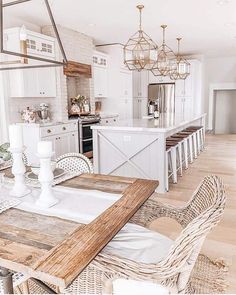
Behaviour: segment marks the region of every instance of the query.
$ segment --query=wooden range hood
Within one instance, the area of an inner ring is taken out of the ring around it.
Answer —
[[[92,76],[92,72],[91,65],[85,64],[80,63],[72,61],[68,61],[66,66],[64,68],[64,75],[68,76],[69,77],[80,77],[82,76],[86,78],[91,78]]]

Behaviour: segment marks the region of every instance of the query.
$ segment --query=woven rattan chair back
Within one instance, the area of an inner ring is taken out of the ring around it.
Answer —
[[[58,168],[60,168],[66,171],[66,172],[85,173],[93,173],[93,167],[91,162],[88,158],[81,154],[77,153],[70,153],[63,155],[56,160]]]
[[[103,271],[111,270],[115,277],[119,276],[136,280],[147,280],[160,283],[170,288],[173,293],[186,292],[189,288],[188,284],[191,273],[194,266],[202,245],[207,235],[219,222],[224,210],[225,204],[225,195],[222,181],[216,176],[209,176],[204,179],[191,201],[187,206],[183,208],[184,214],[177,208],[176,210],[172,208],[172,213],[168,214],[173,218],[175,218],[174,214],[178,215],[180,224],[185,215],[189,218],[189,222],[184,228],[177,239],[176,239],[167,256],[157,264],[148,264],[138,263],[119,257],[104,254],[104,253],[98,255],[97,261]],[[193,210],[195,216],[191,217],[189,212],[187,212],[187,208],[191,208],[191,202],[193,202],[193,206],[198,207],[199,216],[196,213],[197,209]],[[201,197],[204,191],[205,198]]]
[[[222,181],[216,176],[209,176],[204,178],[204,179],[195,192],[190,200],[182,211],[183,216],[182,221],[182,225],[185,227],[192,220],[197,217],[205,211],[212,207],[216,206],[218,201],[221,200],[221,197],[225,199],[223,192],[224,191]]]

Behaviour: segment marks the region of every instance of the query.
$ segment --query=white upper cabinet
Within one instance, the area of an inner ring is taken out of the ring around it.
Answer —
[[[43,68],[21,69],[13,70],[9,71],[10,97],[27,97],[31,98],[38,97],[56,97],[56,71],[54,67],[48,67]],[[27,30],[26,29],[27,39],[27,54],[37,57],[53,60],[55,60],[55,38]],[[20,28],[12,28],[4,31],[5,47],[9,50],[15,52],[20,52]],[[28,65],[40,65],[40,62],[32,59],[28,59]]]
[[[128,99],[132,99],[132,73],[128,70],[121,70],[120,73],[120,82],[121,80],[120,89],[120,97],[123,98]]]
[[[54,59],[55,57],[55,42],[53,39],[45,37],[43,37],[45,36],[40,34],[39,36],[34,33],[28,33],[27,38],[27,51],[29,55],[36,55],[51,59]]]
[[[38,68],[32,69],[16,70],[12,70],[9,72],[10,84],[10,97],[26,97],[30,98],[43,97],[56,97],[56,73],[55,68],[51,67],[49,68]]]
[[[95,51],[93,57],[93,67],[94,87],[94,94],[95,98],[104,98],[108,97],[108,72],[107,68],[108,64],[108,56],[105,54]]]
[[[177,114],[181,112],[185,115],[190,115],[194,116],[202,113],[202,81],[201,62],[197,60],[190,60],[191,65],[190,74],[186,80],[177,80],[175,83],[176,86],[175,91],[175,109]]]
[[[108,96],[108,82],[107,69],[106,69],[99,67],[94,67],[93,71],[94,81],[94,94],[95,98],[100,98],[98,97],[105,98]]]
[[[163,77],[165,76],[154,76],[152,72],[150,70],[149,77],[149,84],[156,83],[173,83],[173,81],[167,76]]]
[[[148,96],[148,92],[149,76],[149,72],[147,71],[143,71],[137,72],[139,71],[133,71],[133,95],[134,97],[145,98]]]

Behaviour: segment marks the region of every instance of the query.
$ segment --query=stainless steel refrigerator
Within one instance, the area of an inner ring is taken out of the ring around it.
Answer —
[[[149,115],[152,115],[154,111],[154,107],[152,106],[158,107],[159,112],[162,113],[174,113],[175,111],[175,83],[156,83],[154,84],[149,84],[148,89],[148,111]]]

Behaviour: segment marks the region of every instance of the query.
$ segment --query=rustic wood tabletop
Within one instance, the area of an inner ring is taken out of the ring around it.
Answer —
[[[86,225],[55,217],[45,216],[12,208],[0,214],[0,267],[26,274],[31,277],[56,285],[62,288],[67,287],[84,269],[129,220],[142,205],[153,193],[158,185],[158,181],[93,174],[83,174],[78,177],[69,180],[59,185],[79,189],[98,190],[106,192],[117,193],[122,194],[122,197],[90,223]]]

